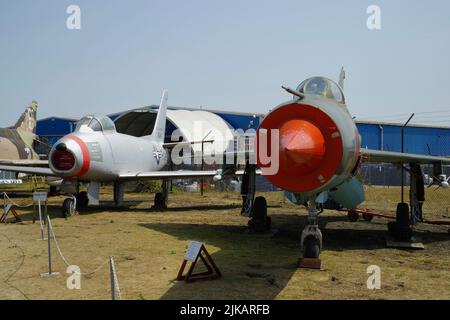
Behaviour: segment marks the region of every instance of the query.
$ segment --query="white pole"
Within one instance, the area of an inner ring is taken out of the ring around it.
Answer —
[[[40,199],[38,199],[38,208],[40,224],[41,234],[41,240],[45,240],[44,235],[43,225],[42,221],[42,217],[41,206]]]

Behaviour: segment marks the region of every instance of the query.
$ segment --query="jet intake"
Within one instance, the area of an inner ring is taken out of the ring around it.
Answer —
[[[53,152],[51,160],[53,167],[61,171],[68,171],[72,169],[75,165],[75,158],[71,151],[65,150],[58,150],[58,148],[55,148],[57,149]]]

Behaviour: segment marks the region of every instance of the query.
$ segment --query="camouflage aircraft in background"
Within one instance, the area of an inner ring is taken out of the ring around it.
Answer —
[[[49,162],[40,160],[38,154],[34,151],[33,146],[36,137],[35,133],[36,127],[36,116],[38,105],[36,101],[33,101],[21,115],[14,127],[8,128],[0,128],[0,164],[6,165],[39,166],[45,166]]]

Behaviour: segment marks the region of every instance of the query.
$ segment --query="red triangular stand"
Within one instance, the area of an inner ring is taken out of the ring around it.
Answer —
[[[199,280],[211,280],[218,279],[222,276],[220,271],[207,251],[203,244],[196,258],[192,263],[186,275],[183,275],[184,270],[189,260],[184,259],[180,269],[178,273],[177,280],[180,281],[191,282]],[[195,267],[199,259],[199,257],[207,269],[207,272],[197,273],[193,273]]]
[[[17,213],[12,205],[8,205],[4,208],[4,212],[0,218],[0,223],[7,223],[8,215],[8,214],[10,211],[13,215],[15,219],[15,223],[23,222],[22,221],[20,217]]]

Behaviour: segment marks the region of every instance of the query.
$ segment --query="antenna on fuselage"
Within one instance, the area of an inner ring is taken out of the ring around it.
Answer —
[[[346,77],[344,67],[341,67],[341,69],[339,77],[339,86],[340,86],[343,91],[344,89],[344,82]]]

